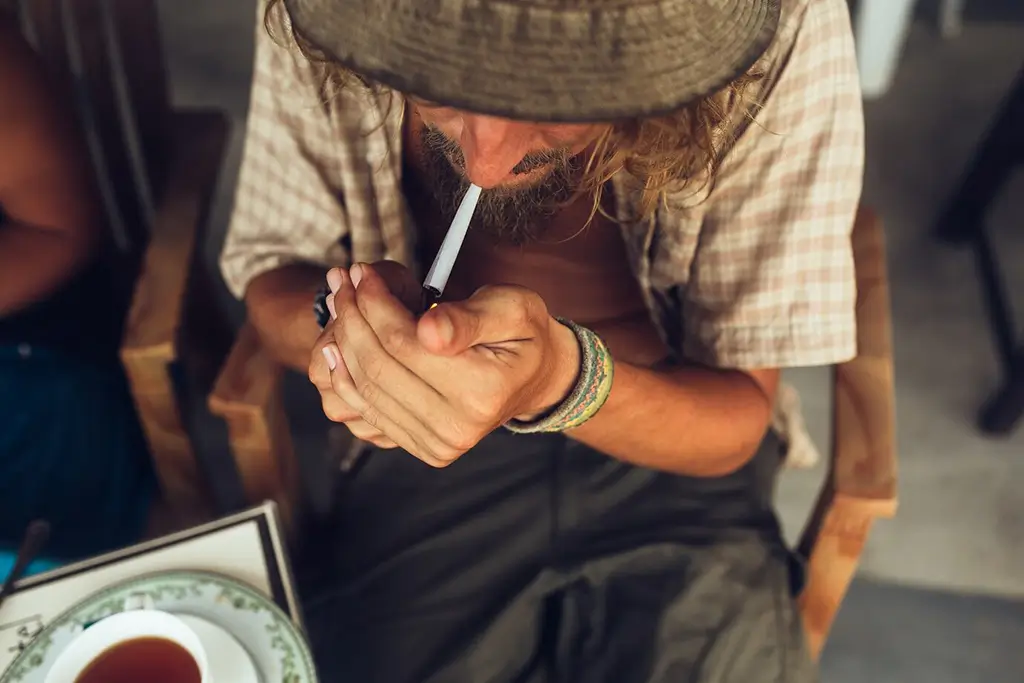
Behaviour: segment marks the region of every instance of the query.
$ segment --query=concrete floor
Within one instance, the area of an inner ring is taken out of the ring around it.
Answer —
[[[996,23],[986,11],[1016,7],[1019,0],[972,0],[963,37],[943,42],[928,25],[919,22],[912,33],[891,94],[867,105],[868,157],[865,198],[886,219],[895,324],[901,508],[896,520],[878,523],[865,554],[861,574],[846,602],[826,652],[823,678],[827,683],[932,681],[942,683],[1021,681],[1024,677],[1024,500],[1024,427],[1003,441],[984,438],[972,426],[978,405],[997,384],[999,373],[970,253],[934,243],[928,231],[945,196],[951,191],[1003,93],[1024,61],[1024,24]],[[212,262],[223,235],[236,173],[246,106],[254,12],[251,1],[162,0],[162,8],[175,100],[184,105],[214,105],[228,109],[238,122],[206,244]],[[1024,177],[1018,178],[993,211],[991,226],[1020,309],[1024,304],[1024,246]],[[815,439],[827,453],[829,421],[827,372],[816,369],[790,371],[789,378],[800,388]],[[778,504],[788,531],[799,529],[824,472],[820,468],[785,474]],[[321,449],[323,423],[299,378],[291,386],[302,448],[313,460]]]

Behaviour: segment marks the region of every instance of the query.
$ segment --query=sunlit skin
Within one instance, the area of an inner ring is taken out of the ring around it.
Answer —
[[[400,289],[387,274],[395,265],[384,262],[375,265],[357,264],[348,272],[334,268],[328,275],[332,320],[315,345],[309,369],[310,380],[320,389],[325,412],[332,420],[346,424],[355,436],[386,448],[400,446],[434,467],[450,464],[509,418],[530,419],[558,404],[574,385],[579,368],[579,349],[571,330],[553,321],[548,308],[560,295],[551,288],[542,296],[527,281],[514,285],[487,285],[465,300],[447,301],[417,318],[394,296]],[[767,427],[779,370],[721,370],[690,365],[663,365],[637,360],[632,339],[621,337],[621,343],[609,346],[616,358],[615,382],[606,405],[589,421],[568,435],[612,456],[638,465],[698,476],[719,476],[735,470],[752,456]],[[511,121],[412,100],[408,112],[410,125],[427,124],[455,143],[465,160],[464,176],[486,190],[526,188],[545,180],[556,162],[514,172],[532,154],[562,150],[576,156],[598,141],[608,124],[551,124]],[[552,219],[570,229],[586,222],[590,206],[576,201]],[[418,166],[415,135],[407,158]],[[621,246],[603,257],[624,258]],[[557,288],[579,287],[575,280],[564,280]]]

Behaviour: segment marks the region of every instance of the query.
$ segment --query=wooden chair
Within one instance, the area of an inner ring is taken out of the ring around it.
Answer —
[[[874,519],[894,516],[897,505],[897,489],[891,315],[882,221],[871,211],[862,207],[858,214],[852,236],[858,294],[856,307],[858,355],[851,361],[835,366],[833,376],[833,444],[829,473],[815,508],[805,528],[797,552],[807,561],[806,582],[798,600],[812,657],[818,657],[854,574]]]
[[[86,134],[113,241],[112,263],[126,278],[126,310],[121,356],[167,503],[193,513],[210,510],[210,501],[187,425],[190,392],[205,397],[230,343],[212,303],[212,293],[197,255],[198,237],[215,186],[228,130],[226,115],[213,111],[182,111],[170,107],[155,6],[151,0],[15,0],[24,33],[72,97]]]
[[[239,474],[246,501],[252,505],[265,500],[273,500],[277,503],[283,525],[291,540],[295,539],[294,530],[302,516],[303,504],[299,464],[295,455],[283,402],[281,386],[284,370],[261,345],[257,332],[249,323],[242,326],[208,400],[210,411],[223,419],[227,425],[230,445]]]

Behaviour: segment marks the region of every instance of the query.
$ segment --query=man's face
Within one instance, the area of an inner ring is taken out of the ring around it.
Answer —
[[[425,173],[446,218],[452,217],[466,186],[471,181],[484,189],[474,217],[475,226],[516,244],[540,235],[551,216],[577,189],[587,148],[594,143],[606,127],[598,124],[547,124],[513,121],[469,113],[410,98],[412,122],[418,129]]]

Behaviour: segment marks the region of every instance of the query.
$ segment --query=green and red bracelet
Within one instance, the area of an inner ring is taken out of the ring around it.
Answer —
[[[574,333],[580,348],[580,369],[575,386],[566,399],[548,413],[533,421],[510,420],[505,426],[508,430],[517,433],[563,432],[580,426],[589,420],[603,407],[611,391],[614,374],[614,363],[608,348],[597,334],[568,320],[557,318],[558,322],[566,326]]]

